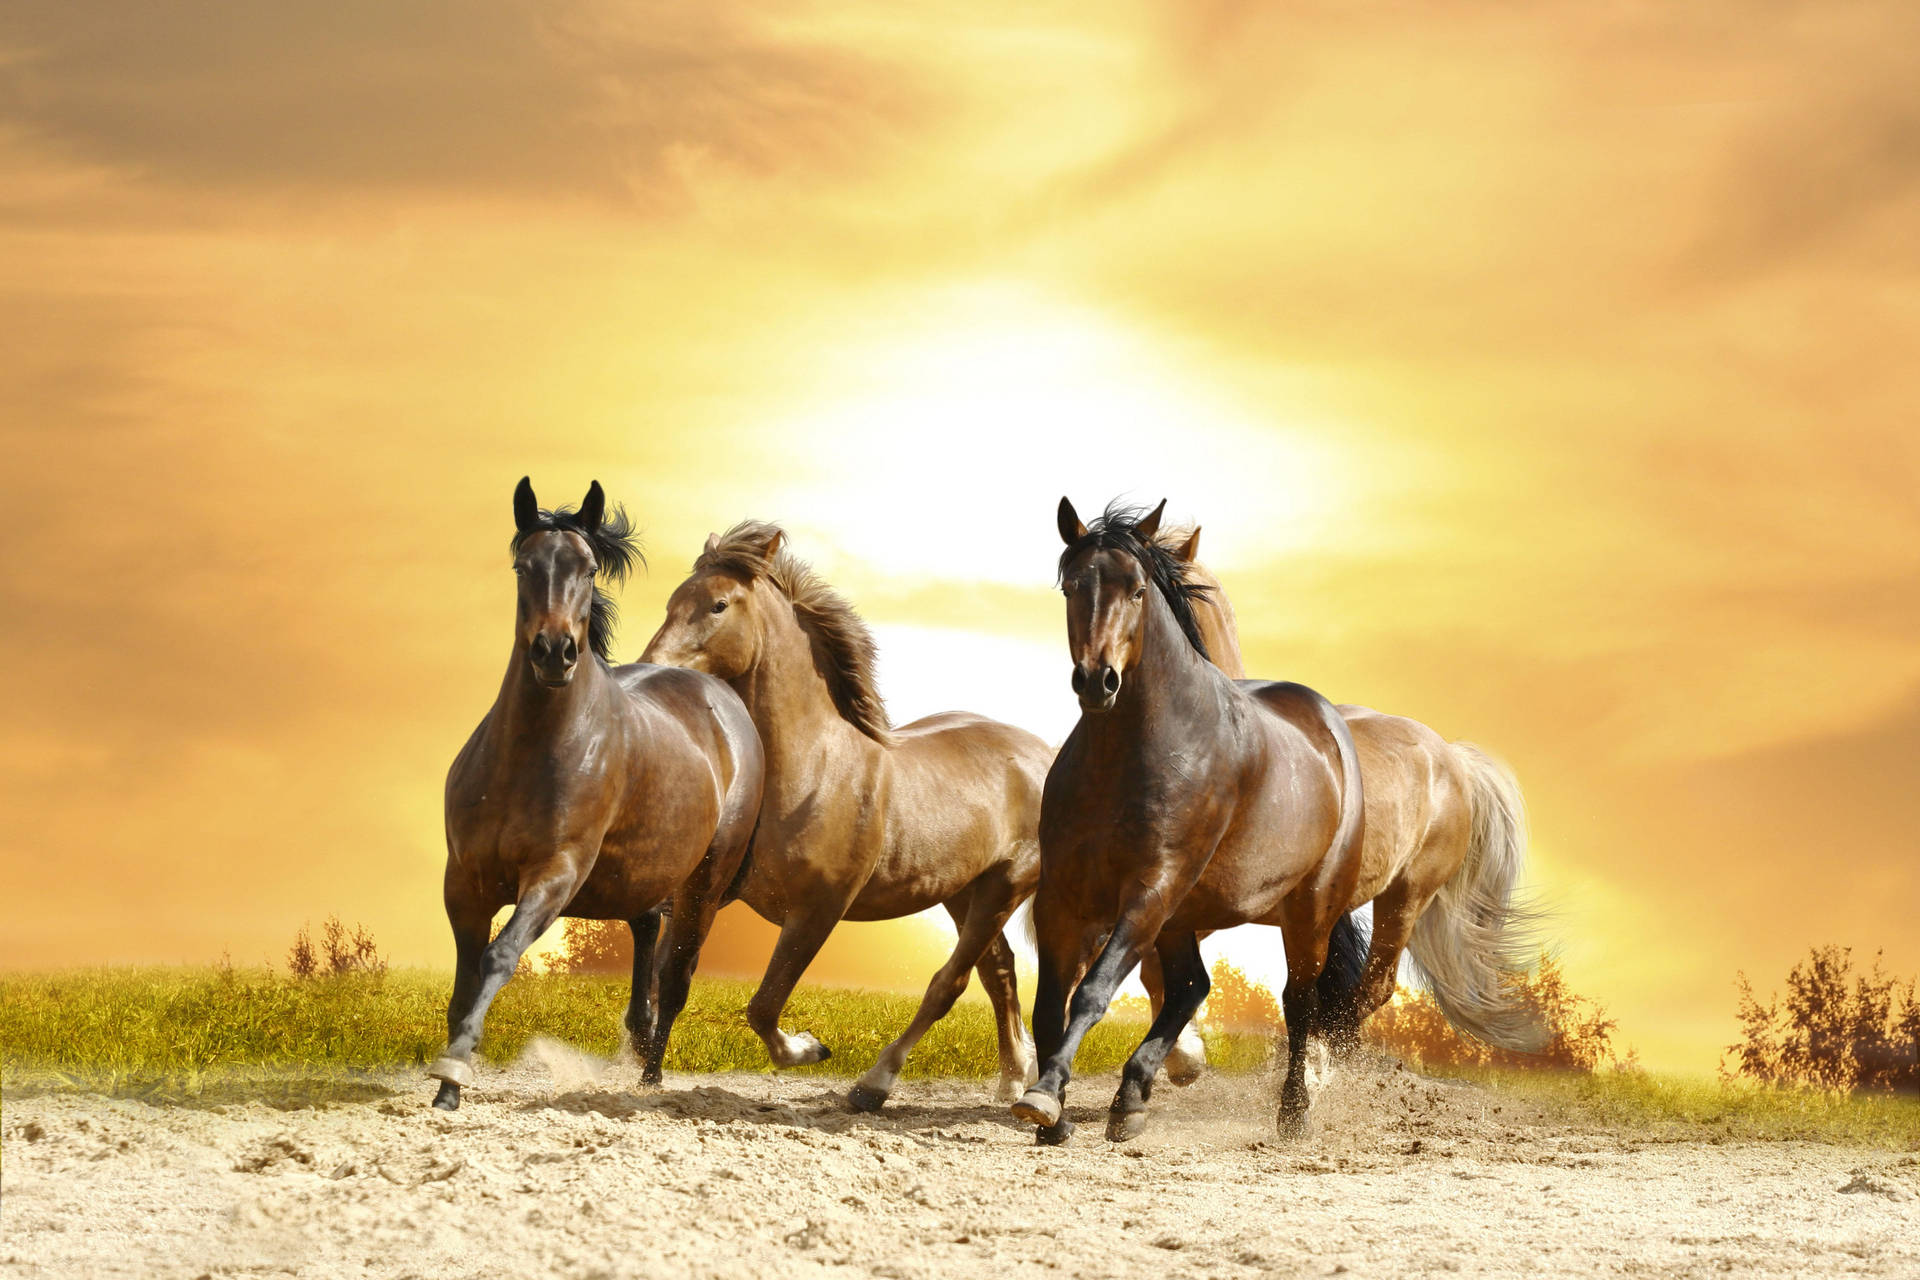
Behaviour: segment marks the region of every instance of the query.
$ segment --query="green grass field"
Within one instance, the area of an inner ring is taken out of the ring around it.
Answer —
[[[293,1107],[389,1093],[373,1074],[427,1063],[442,1046],[449,976],[430,971],[298,980],[264,970],[106,969],[0,977],[0,1088],[13,1093],[76,1088],[180,1103],[256,1099]],[[1920,1150],[1920,1100],[1879,1096],[1850,1097],[1630,1072],[1478,1071],[1448,1072],[1539,1103],[1555,1114],[1660,1141],[1761,1141],[1802,1139]],[[490,1012],[481,1056],[495,1063],[512,1062],[535,1036],[550,1037],[605,1057],[620,1050],[627,983],[623,978],[522,974],[509,983]],[[917,996],[802,986],[789,1005],[785,1026],[813,1031],[834,1049],[835,1057],[801,1073],[830,1077],[857,1076],[913,1015]],[[692,1072],[768,1071],[766,1052],[743,1020],[751,982],[700,978],[674,1032],[667,1067]],[[908,1077],[988,1078],[997,1073],[996,1043],[987,1004],[965,999],[921,1041],[906,1071]],[[1090,1075],[1118,1068],[1146,1031],[1141,1018],[1117,1013],[1098,1025],[1083,1046],[1075,1069]],[[1209,1056],[1217,1070],[1257,1070],[1270,1056],[1267,1035],[1208,1034]]]
[[[263,970],[107,969],[0,978],[0,1059],[7,1088],[81,1087],[144,1095],[188,1096],[243,1075],[259,1082],[273,1075],[301,1080],[302,1097],[335,1078],[351,1094],[351,1073],[426,1064],[444,1044],[449,975],[427,971],[298,980]],[[521,974],[506,986],[489,1013],[480,1055],[494,1063],[510,1063],[535,1036],[552,1037],[594,1054],[612,1056],[621,1046],[628,985],[624,978]],[[834,1050],[834,1058],[799,1072],[825,1076],[856,1077],[913,1017],[917,995],[801,987],[783,1019],[788,1029],[811,1030]],[[740,980],[696,979],[688,1005],[675,1026],[667,1062],[669,1070],[710,1072],[770,1070],[764,1047],[746,1026],[744,1010],[754,984]],[[907,1077],[992,1077],[998,1070],[996,1040],[987,1004],[965,999],[919,1043],[905,1073]],[[1078,1058],[1081,1072],[1117,1069],[1146,1031],[1140,1020],[1111,1016],[1090,1034]],[[1215,1036],[1209,1050],[1225,1070],[1258,1066],[1268,1055],[1266,1036]]]

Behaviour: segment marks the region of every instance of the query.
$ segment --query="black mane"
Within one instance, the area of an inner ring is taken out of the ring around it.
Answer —
[[[516,556],[527,538],[538,532],[559,531],[575,533],[587,541],[596,560],[597,574],[589,621],[589,646],[603,663],[611,664],[613,636],[619,616],[615,600],[598,584],[602,580],[618,585],[624,581],[636,564],[644,567],[645,561],[636,532],[623,506],[615,506],[597,525],[588,527],[573,507],[564,506],[551,510],[541,509],[532,527],[516,530],[509,547]]]
[[[1211,661],[1192,608],[1195,601],[1208,600],[1209,588],[1191,577],[1188,564],[1176,555],[1174,549],[1153,538],[1142,538],[1137,527],[1148,513],[1144,507],[1129,507],[1116,500],[1088,525],[1087,533],[1064,550],[1058,563],[1057,580],[1063,579],[1068,563],[1087,550],[1113,549],[1128,552],[1137,559],[1170,608],[1179,627],[1196,652]]]

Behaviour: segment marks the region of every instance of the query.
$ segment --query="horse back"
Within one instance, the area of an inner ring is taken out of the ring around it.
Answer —
[[[1352,704],[1337,707],[1349,726],[1359,753],[1365,792],[1366,828],[1360,880],[1354,901],[1369,901],[1400,875],[1410,861],[1427,849],[1446,860],[1434,873],[1441,882],[1451,875],[1464,853],[1471,830],[1470,780],[1460,757],[1438,732],[1418,721]]]
[[[896,729],[891,749],[892,785],[895,792],[926,793],[929,801],[941,792],[971,801],[984,795],[1020,811],[1022,827],[1030,830],[1037,820],[1040,793],[1053,753],[1039,737],[1025,730],[972,712],[943,712]]]

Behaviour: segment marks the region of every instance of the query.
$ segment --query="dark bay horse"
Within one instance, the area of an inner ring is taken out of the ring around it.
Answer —
[[[1073,1056],[1125,977],[1151,948],[1158,956],[1166,983],[1166,1002],[1126,1067],[1109,1116],[1108,1137],[1119,1142],[1138,1133],[1162,1060],[1207,994],[1209,982],[1198,948],[1198,933],[1253,922],[1281,925],[1289,975],[1283,993],[1290,1052],[1278,1119],[1283,1132],[1303,1129],[1309,1101],[1306,1078],[1307,1043],[1324,1032],[1318,988],[1332,937],[1359,878],[1364,819],[1358,757],[1346,723],[1323,697],[1298,684],[1232,680],[1209,661],[1193,615],[1197,587],[1183,562],[1157,539],[1164,503],[1147,516],[1113,505],[1089,528],[1063,498],[1057,516],[1066,549],[1059,562],[1081,717],[1047,775],[1040,825],[1042,870],[1033,913],[1040,964],[1033,1025],[1041,1054],[1040,1078],[1013,1108],[1015,1116],[1040,1126],[1040,1142],[1063,1142],[1073,1126],[1061,1113]]]
[[[1540,1047],[1544,1032],[1503,979],[1533,962],[1536,945],[1530,911],[1512,900],[1528,841],[1519,783],[1507,767],[1471,743],[1451,742],[1418,721],[1356,705],[1340,705],[1360,755],[1366,818],[1361,870],[1349,907],[1372,903],[1374,924],[1357,986],[1337,1013],[1343,1019],[1333,1043],[1351,1048],[1361,1023],[1392,996],[1401,954],[1408,950],[1442,1010],[1455,1028],[1503,1048],[1529,1052]],[[1163,534],[1163,540],[1206,590],[1193,612],[1210,657],[1228,674],[1239,674],[1241,662],[1234,610],[1218,579],[1198,563],[1198,529]],[[1157,1012],[1163,999],[1157,965],[1149,957],[1141,974]],[[1169,1079],[1198,1074],[1198,1063],[1182,1062],[1180,1075],[1169,1054]]]
[[[1033,1076],[1033,1044],[1020,1015],[1013,953],[1001,931],[1038,880],[1040,792],[1053,753],[1038,737],[1017,728],[969,713],[942,713],[893,729],[875,686],[872,636],[854,609],[786,548],[784,532],[772,524],[748,522],[709,539],[687,580],[676,589],[643,659],[693,667],[729,681],[748,707],[767,747],[767,781],[755,849],[739,895],[781,933],[747,1017],[778,1066],[822,1061],[830,1052],[811,1033],[787,1034],[779,1018],[797,981],[839,920],[889,920],[941,905],[953,916],[960,934],[949,959],[933,978],[914,1019],[854,1087],[848,1100],[862,1111],[883,1106],[911,1049],[961,994],[976,967],[996,1012],[1004,1100],[1012,1100]]]
[[[487,1009],[527,948],[560,916],[628,921],[635,939],[634,981],[626,1022],[648,1082],[658,1083],[668,1038],[714,915],[743,866],[762,798],[765,755],[751,718],[735,693],[718,679],[675,668],[608,665],[615,607],[596,580],[621,581],[639,553],[623,510],[609,516],[597,481],[578,510],[541,510],[525,478],[515,490],[513,548],[518,600],[513,649],[500,693],[448,772],[445,799],[448,851],[443,895],[456,946],[455,982],[448,1012],[449,1044],[428,1073],[442,1081],[434,1105],[451,1111],[473,1076],[470,1061]],[[488,942],[492,918],[506,904],[515,909],[499,936]],[[661,906],[672,910],[666,942],[656,950]]]

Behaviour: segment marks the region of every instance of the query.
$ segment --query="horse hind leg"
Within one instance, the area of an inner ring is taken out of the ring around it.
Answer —
[[[1137,1135],[1144,1126],[1154,1079],[1211,988],[1195,935],[1190,933],[1171,938],[1164,935],[1156,942],[1155,953],[1166,981],[1166,998],[1147,1035],[1123,1068],[1122,1080],[1110,1110],[1107,1137],[1112,1142],[1124,1142]]]
[[[1374,902],[1373,929],[1363,973],[1344,1013],[1348,1022],[1341,1036],[1336,1037],[1336,1048],[1347,1049],[1357,1047],[1359,1032],[1365,1021],[1392,997],[1397,981],[1399,964],[1420,913],[1432,895],[1418,896],[1403,878],[1391,884]]]
[[[633,943],[630,1001],[624,1020],[631,1048],[636,1056],[641,1056],[653,1033],[656,1020],[658,971],[655,954],[661,932],[662,909],[656,909],[628,921]]]
[[[1206,1066],[1206,1046],[1196,1027],[1190,1019],[1165,1057],[1164,1068],[1169,1081],[1179,1087],[1191,1086],[1203,1076]],[[1151,1012],[1157,1020],[1165,999],[1165,981],[1158,952],[1154,950],[1142,958],[1139,974],[1148,994]]]
[[[678,892],[668,912],[664,943],[657,950],[657,1010],[642,1056],[642,1084],[657,1085],[662,1082],[665,1055],[674,1023],[688,1000],[692,975],[724,895],[725,883],[715,884],[704,868]]]
[[[994,1100],[1005,1104],[1015,1101],[1037,1076],[1037,1055],[1033,1038],[1021,1013],[1015,952],[1006,939],[1004,920],[974,967],[994,1011],[1001,1074]],[[957,927],[964,927],[965,903],[958,899],[945,904]]]
[[[1302,1137],[1310,1132],[1308,1113],[1313,1098],[1309,1076],[1309,1058],[1326,1061],[1325,1030],[1318,982],[1326,964],[1330,936],[1339,914],[1329,903],[1309,900],[1288,904],[1283,915],[1283,942],[1288,964],[1288,978],[1282,993],[1282,1009],[1287,1031],[1288,1065],[1282,1088],[1277,1124],[1282,1137]]]
[[[1001,1073],[994,1099],[999,1102],[1012,1103],[1038,1078],[1038,1060],[1034,1040],[1022,1016],[1019,994],[1015,953],[1004,935],[1004,923],[1001,931],[996,932],[976,968],[995,1012]]]
[[[933,977],[911,1024],[883,1050],[876,1061],[849,1092],[849,1103],[857,1110],[875,1112],[886,1102],[911,1051],[931,1026],[947,1013],[964,990],[972,967],[981,963],[1012,910],[1011,893],[1002,888],[978,881],[946,906],[959,920],[958,938],[950,956]]]

